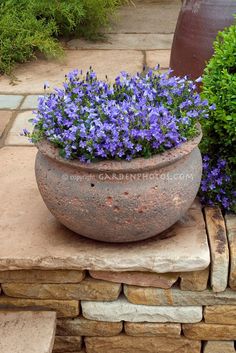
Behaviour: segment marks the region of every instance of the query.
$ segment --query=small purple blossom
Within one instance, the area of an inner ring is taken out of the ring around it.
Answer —
[[[61,155],[68,159],[78,159],[84,162],[88,162],[105,159],[120,159],[129,160],[139,157],[147,157],[178,146],[198,134],[197,121],[208,117],[209,107],[207,101],[201,99],[200,95],[195,91],[196,85],[186,77],[180,78],[170,75],[171,71],[161,74],[154,69],[144,73],[132,76],[122,71],[113,84],[98,80],[96,75],[91,68],[83,77],[79,70],[75,70],[67,74],[62,88],[57,88],[51,93],[39,98],[38,107],[33,123],[35,127],[32,137],[34,141],[45,138],[59,148]]]
[[[19,134],[22,136],[24,136],[28,137],[30,135],[30,131],[25,128],[23,128],[22,132]]]
[[[50,85],[48,81],[45,81],[44,84],[44,90],[45,90],[50,87]]]
[[[197,83],[201,83],[202,81],[202,77],[201,76],[199,77],[194,81]]]
[[[227,162],[223,159],[219,159],[215,161],[210,159],[209,155],[203,155],[203,175],[200,188],[200,194],[202,203],[210,206],[214,205],[218,205],[224,209],[229,210],[236,206],[236,190],[232,190],[231,181],[231,177],[228,172],[227,167]]]

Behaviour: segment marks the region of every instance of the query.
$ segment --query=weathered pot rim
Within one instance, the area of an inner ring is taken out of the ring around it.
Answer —
[[[148,158],[140,157],[141,158],[136,158],[131,161],[125,161],[107,160],[86,164],[87,163],[82,163],[78,160],[67,160],[63,158],[59,155],[59,149],[47,140],[43,140],[35,144],[40,152],[47,157],[74,169],[76,169],[92,173],[109,172],[138,172],[145,171],[162,168],[171,164],[181,159],[191,153],[193,149],[197,147],[201,140],[202,136],[202,132],[200,124],[198,126],[199,134],[192,139],[183,143],[179,146]]]

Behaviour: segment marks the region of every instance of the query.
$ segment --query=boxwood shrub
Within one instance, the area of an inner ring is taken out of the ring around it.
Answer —
[[[232,26],[219,33],[214,44],[214,54],[207,65],[203,77],[202,96],[208,99],[209,103],[215,105],[215,110],[211,111],[209,118],[202,121],[204,136],[201,146],[202,152],[208,155],[206,159],[210,158],[210,164],[206,162],[206,167],[204,171],[203,186],[202,192],[204,200],[212,203],[216,203],[227,209],[236,210],[235,192],[236,188],[236,22]],[[226,177],[225,183],[221,183],[221,178],[219,185],[215,185],[218,177],[210,172],[222,164],[222,159],[224,167],[220,174],[224,173]]]

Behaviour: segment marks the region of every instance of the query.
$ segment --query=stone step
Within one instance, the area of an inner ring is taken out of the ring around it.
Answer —
[[[110,244],[92,241],[75,234],[58,223],[45,206],[36,185],[34,173],[34,164],[36,149],[32,147],[5,147],[0,150],[1,167],[0,172],[0,191],[1,195],[0,214],[4,214],[0,227],[0,238],[1,242],[0,253],[0,262],[1,270],[18,270],[27,269],[54,270],[58,269],[71,270],[86,270],[119,272],[126,271],[140,271],[164,273],[171,272],[189,272],[207,269],[210,262],[210,256],[204,220],[199,202],[194,203],[186,215],[172,227],[162,234],[162,239],[155,237],[142,242],[125,244]]]
[[[53,348],[56,324],[56,312],[28,311],[0,311],[0,352],[9,353],[51,353]]]

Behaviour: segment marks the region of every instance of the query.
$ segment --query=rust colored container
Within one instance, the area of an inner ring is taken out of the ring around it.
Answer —
[[[124,161],[105,161],[88,164],[83,164],[78,161],[68,161],[60,157],[56,148],[48,142],[44,141],[39,143],[35,166],[36,178],[40,192],[46,205],[51,212],[59,221],[70,229],[77,233],[93,239],[109,242],[127,242],[141,240],[157,235],[171,226],[184,215],[194,200],[199,188],[202,171],[202,161],[198,145],[201,139],[201,135],[183,144],[179,147],[147,159],[137,158],[130,162]]]
[[[180,76],[189,75],[191,79],[195,79],[202,75],[202,74],[207,62],[213,54],[213,43],[219,31],[232,24],[234,21],[233,15],[236,11],[236,0],[182,0],[182,7],[178,18],[171,53],[170,66],[174,71],[175,75]]]

